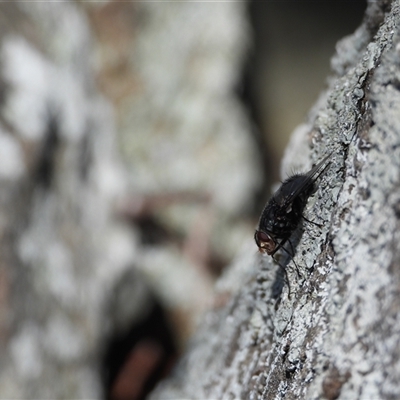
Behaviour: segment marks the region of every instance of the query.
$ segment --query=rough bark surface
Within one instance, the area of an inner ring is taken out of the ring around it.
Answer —
[[[397,399],[400,391],[400,302],[399,298],[400,280],[399,224],[400,212],[400,1],[380,1],[369,3],[363,23],[353,35],[342,40],[332,61],[334,75],[330,80],[328,90],[323,94],[310,114],[309,122],[294,132],[283,163],[284,170],[295,167],[306,169],[332,151],[332,162],[317,191],[310,199],[305,211],[306,217],[321,225],[304,224],[294,259],[302,275],[298,278],[292,260],[281,258],[288,271],[292,294],[289,299],[287,286],[273,261],[269,257],[254,256],[255,245],[242,255],[219,283],[215,306],[205,317],[186,355],[172,377],[159,386],[152,395],[153,399],[179,398],[326,399]]]

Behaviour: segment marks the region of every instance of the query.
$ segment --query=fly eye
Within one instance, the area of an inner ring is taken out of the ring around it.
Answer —
[[[266,242],[270,240],[271,240],[270,236],[264,232],[260,231],[256,231],[256,235],[259,241],[262,242]]]
[[[262,231],[256,231],[254,236],[256,243],[259,248],[259,251],[263,253],[272,254],[276,247],[276,243],[274,239],[268,234]]]

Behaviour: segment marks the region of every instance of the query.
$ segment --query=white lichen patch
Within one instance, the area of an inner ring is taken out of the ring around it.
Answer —
[[[76,361],[86,355],[86,350],[90,350],[86,346],[86,340],[82,334],[81,330],[76,329],[75,324],[64,315],[60,314],[52,314],[49,318],[42,341],[42,344],[49,355],[56,358],[60,361],[65,363],[67,362]]]
[[[40,329],[32,323],[26,322],[21,328],[19,332],[13,337],[10,348],[11,354],[11,359],[15,368],[15,372],[23,379],[31,379],[39,377],[41,375],[43,367],[43,363],[41,345],[41,336],[42,334]]]
[[[31,141],[40,141],[47,131],[46,126],[49,116],[56,116],[60,125],[60,134],[68,140],[78,142],[84,136],[87,122],[86,116],[90,108],[81,83],[69,68],[58,68],[26,40],[21,37],[11,36],[4,41],[2,50],[4,63],[3,70],[4,79],[11,89],[8,94],[4,108],[4,114],[7,121],[23,139]]]
[[[23,38],[14,36],[4,40],[2,50],[1,48],[3,63],[3,75],[6,83],[10,85],[12,89],[7,97],[7,101],[4,107],[4,112],[6,118],[23,138],[33,140],[40,140],[44,134],[46,119],[42,117],[48,112],[47,107],[50,106],[49,100],[52,87],[54,83],[52,79],[54,73],[54,69],[46,58],[35,49]]]
[[[264,323],[262,314],[261,313],[259,310],[254,310],[254,311],[250,319],[250,323],[255,331],[259,330],[263,324]]]
[[[54,241],[50,241],[47,245],[44,251],[44,260],[46,271],[45,275],[47,286],[54,297],[59,299],[61,303],[68,305],[73,304],[76,299],[79,285],[78,286],[73,268],[72,254],[68,248],[60,242]]]
[[[211,287],[208,277],[201,273],[201,270],[195,266],[188,260],[181,257],[175,248],[171,247],[150,248],[142,252],[139,259],[138,266],[142,273],[152,282],[156,282],[158,286],[157,291],[160,295],[165,303],[170,307],[176,307],[179,309],[189,309],[196,310],[196,314],[206,306],[206,299],[210,295]]]
[[[117,279],[121,277],[124,272],[130,267],[132,267],[132,262],[135,258],[137,249],[136,248],[137,244],[134,237],[125,225],[121,224],[115,224],[109,228],[107,237],[101,237],[99,253],[100,257],[96,265],[96,275],[93,277],[98,285],[100,290],[113,285]]]
[[[9,134],[5,132],[0,131],[0,179],[12,181],[19,179],[25,172],[25,168],[26,168],[22,150],[20,144],[14,137]]]

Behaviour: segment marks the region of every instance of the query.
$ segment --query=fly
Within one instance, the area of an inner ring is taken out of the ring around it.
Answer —
[[[298,226],[302,218],[309,222],[303,215],[303,212],[309,196],[313,194],[317,188],[316,183],[317,179],[326,171],[330,164],[326,162],[332,154],[329,154],[308,172],[303,174],[296,174],[285,180],[266,205],[262,213],[259,221],[258,228],[255,232],[254,238],[260,252],[273,256],[288,241],[291,246],[289,238]]]

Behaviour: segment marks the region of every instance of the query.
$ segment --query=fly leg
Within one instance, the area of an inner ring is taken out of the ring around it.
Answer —
[[[291,290],[287,269],[279,263],[279,262],[274,256],[278,250],[282,248],[291,258],[296,268],[296,272],[297,272],[299,279],[301,276],[298,267],[296,263],[293,258],[295,254],[293,246],[290,240],[288,238],[280,241],[278,245],[276,247],[271,255],[272,257],[277,263],[283,271],[285,275],[285,278],[287,282],[288,286],[288,296],[290,300],[291,294]],[[288,241],[289,243],[291,248],[292,254],[284,247],[284,244]]]
[[[283,239],[277,246],[272,254],[271,253],[272,256],[281,248],[290,256],[295,266],[298,277],[300,278],[301,276],[298,266],[294,260],[295,252],[292,244],[290,240],[291,239]],[[288,241],[290,246],[291,250],[292,253],[289,252],[289,250],[282,246]]]
[[[302,215],[302,219],[309,223],[318,227],[321,228],[324,226],[315,222],[311,221]]]
[[[298,277],[299,278],[301,278],[301,276],[298,266],[294,260],[295,253],[294,250],[293,246],[289,238],[288,240],[292,253],[291,257],[293,262],[295,266]],[[288,252],[288,255],[289,253],[286,249],[284,250]]]
[[[283,272],[285,276],[285,279],[287,283],[288,287],[288,295],[289,301],[291,298],[291,290],[290,283],[286,268],[272,255],[273,260],[276,262]]]

